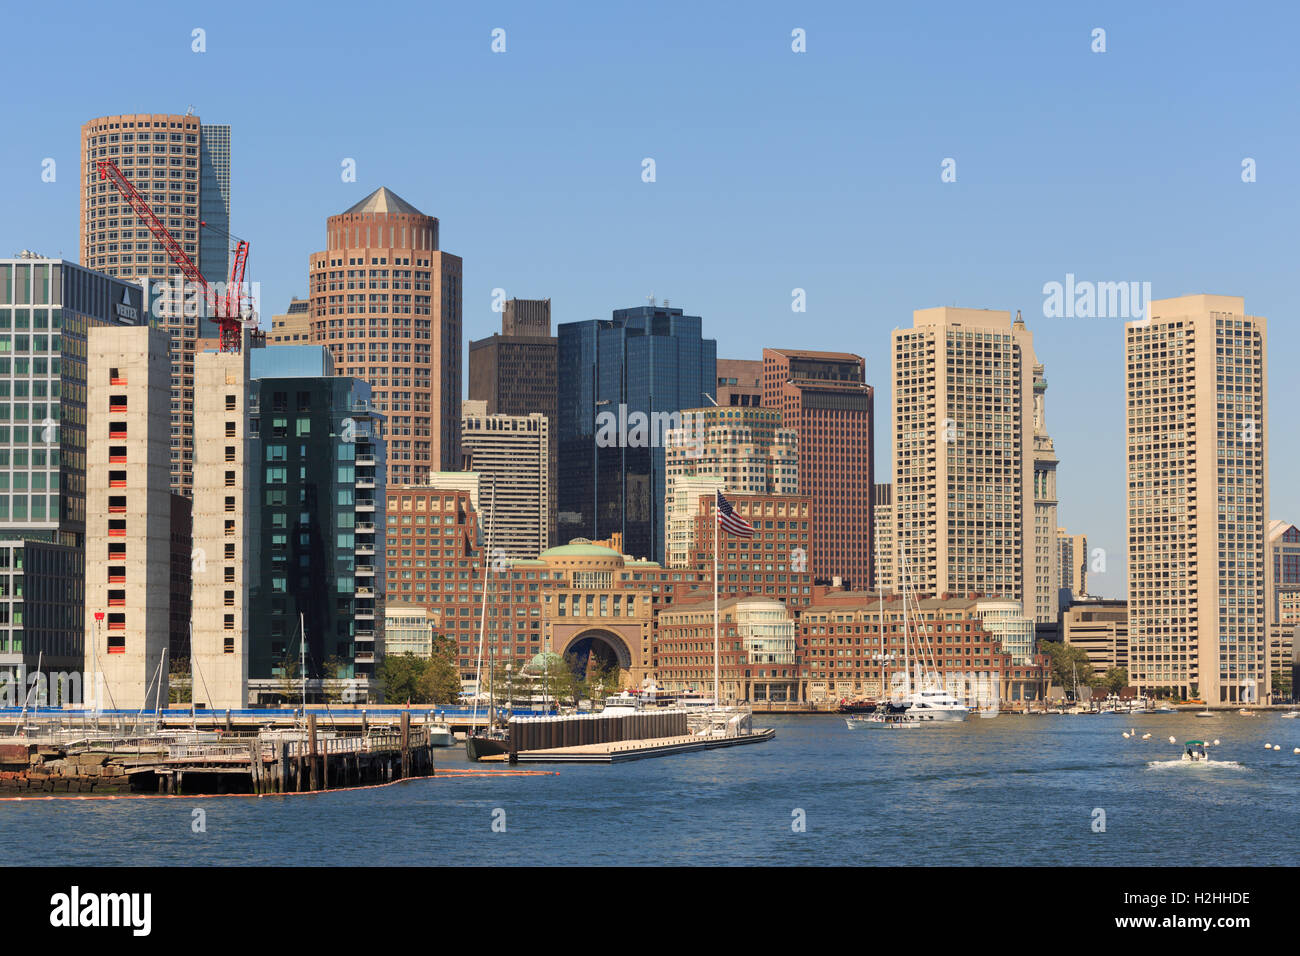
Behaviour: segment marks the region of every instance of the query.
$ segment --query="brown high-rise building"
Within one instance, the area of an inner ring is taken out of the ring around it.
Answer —
[[[387,416],[388,479],[392,485],[422,483],[430,470],[453,470],[461,466],[460,434],[462,303],[462,259],[439,249],[439,223],[383,186],[342,213],[327,219],[327,250],[311,255],[309,282],[313,341],[326,345],[333,353],[336,375],[360,378],[372,386],[375,406]]]
[[[809,570],[817,581],[843,577],[845,585],[862,590],[873,587],[872,532],[874,477],[873,389],[865,383],[865,360],[856,354],[764,348],[763,353],[763,406],[781,410],[783,426],[797,431],[799,492],[812,498],[812,532]]]
[[[97,163],[112,159],[209,283],[225,283],[229,276],[230,182],[230,126],[203,124],[197,115],[145,114],[111,115],[90,120],[81,127],[80,253],[82,265],[117,277],[155,283],[185,282],[176,264],[109,180],[100,178]],[[159,296],[160,323],[170,335],[171,380],[169,474],[172,491],[192,495],[194,355],[198,338],[215,334],[216,325],[175,303],[173,295],[166,293]]]
[[[487,415],[526,416],[535,413],[545,414],[548,424],[549,510],[547,541],[556,542],[557,466],[556,462],[557,392],[557,338],[551,335],[550,300],[510,299],[504,303],[501,333],[469,343],[469,400],[487,402]]]
[[[762,405],[762,378],[763,362],[759,360],[716,359],[717,386],[715,399],[718,406],[729,407],[733,406],[750,407]]]

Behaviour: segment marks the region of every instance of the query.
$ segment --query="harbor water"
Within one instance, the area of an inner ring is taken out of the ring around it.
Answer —
[[[510,769],[469,764],[461,748],[436,752],[437,771],[478,771],[482,776],[443,775],[371,789],[291,796],[0,801],[0,858],[7,865],[641,865],[1229,865],[1294,864],[1300,854],[1294,813],[1300,786],[1300,720],[1260,717],[1170,715],[1016,716],[907,729],[850,728],[836,716],[756,716],[754,724],[778,729],[773,742],[603,766],[560,766],[556,775],[487,774]],[[1182,741],[1218,738],[1210,766],[1182,765]]]

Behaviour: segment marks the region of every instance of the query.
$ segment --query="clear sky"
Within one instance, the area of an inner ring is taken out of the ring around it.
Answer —
[[[877,480],[889,478],[889,333],[919,308],[950,305],[1023,311],[1049,378],[1048,423],[1059,453],[1060,523],[1108,551],[1107,574],[1092,576],[1095,592],[1124,594],[1125,501],[1122,319],[1045,318],[1043,284],[1066,279],[1150,282],[1155,298],[1200,292],[1244,295],[1247,311],[1270,319],[1271,516],[1300,520],[1300,456],[1289,411],[1300,405],[1300,380],[1287,372],[1297,351],[1296,218],[1300,161],[1296,5],[1196,3],[592,3],[348,4],[317,1],[207,4],[200,12],[176,2],[8,6],[0,39],[0,87],[5,90],[4,133],[0,135],[0,255],[25,249],[77,258],[79,126],[91,117],[120,112],[194,112],[232,127],[232,232],[251,241],[250,278],[262,284],[264,320],[306,290],[308,254],[323,248],[325,220],[383,184],[441,222],[442,248],[464,257],[466,338],[479,338],[500,327],[491,293],[552,299],[555,322],[595,318],[656,296],[701,317],[722,358],[758,358],[764,345],[853,351],[864,355],[877,395]],[[791,312],[792,289],[806,289],[807,312]],[[956,160],[956,182],[940,182],[943,159]],[[806,30],[806,53],[791,51],[793,29]],[[56,159],[56,181],[41,181],[43,159]],[[1244,158],[1255,159],[1257,182],[1242,182]],[[342,182],[341,163],[356,160],[356,182]],[[194,28],[205,30],[206,53],[192,52]],[[493,29],[505,29],[505,53],[492,52]],[[641,181],[644,158],[655,159],[655,182]],[[1093,29],[1105,29],[1105,53],[1093,53]]]

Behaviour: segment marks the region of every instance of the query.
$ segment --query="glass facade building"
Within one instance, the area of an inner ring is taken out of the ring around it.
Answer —
[[[333,375],[329,352],[319,346],[272,346],[252,351],[249,372],[258,385],[259,405],[249,425],[260,436],[260,571],[251,587],[250,694],[259,680],[273,694],[287,676],[296,678],[300,649],[300,621],[306,633],[307,679],[369,679],[382,649],[382,620],[385,576],[383,538],[386,461],[382,430],[383,416],[374,411],[370,386],[361,380]]]
[[[665,306],[647,306],[614,311],[611,318],[558,325],[558,536],[561,543],[578,536],[599,540],[621,532],[626,553],[662,562],[664,555],[665,440],[667,431],[677,423],[681,410],[706,406],[716,382],[716,340],[702,338],[702,319]]]
[[[80,671],[83,661],[84,561],[86,510],[87,329],[95,325],[147,325],[152,304],[142,286],[105,275],[59,259],[17,258],[0,260],[0,563],[0,654],[0,672],[22,667]]]

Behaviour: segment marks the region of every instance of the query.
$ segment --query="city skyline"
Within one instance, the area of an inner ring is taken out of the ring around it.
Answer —
[[[195,112],[232,129],[232,231],[252,242],[250,277],[261,283],[263,325],[307,289],[308,257],[320,247],[320,222],[385,185],[442,222],[465,267],[464,343],[498,330],[491,293],[553,299],[555,324],[606,316],[654,294],[701,316],[722,357],[758,359],[764,346],[851,351],[866,357],[868,382],[877,390],[876,481],[893,481],[887,347],[891,328],[908,326],[912,310],[943,305],[1023,311],[1051,384],[1050,428],[1060,462],[1059,520],[1107,551],[1107,572],[1091,575],[1091,591],[1106,596],[1126,595],[1123,442],[1123,318],[1048,318],[1042,314],[1047,282],[1149,282],[1157,299],[1204,292],[1244,295],[1253,312],[1273,317],[1272,355],[1293,355],[1300,338],[1286,319],[1300,303],[1280,262],[1298,186],[1286,172],[1300,152],[1295,131],[1276,128],[1279,91],[1297,69],[1284,55],[1285,24],[1266,35],[1203,3],[1176,21],[1145,10],[1034,11],[1041,31],[1031,44],[1016,26],[1024,9],[972,12],[943,9],[923,38],[906,31],[906,11],[861,12],[846,6],[810,13],[762,5],[741,20],[671,5],[649,24],[612,10],[558,23],[523,7],[421,14],[406,35],[384,37],[396,79],[416,70],[399,53],[438,38],[431,80],[467,88],[431,130],[400,123],[402,100],[374,99],[378,81],[326,76],[323,91],[306,81],[315,55],[346,42],[337,25],[300,16],[297,6],[255,12],[237,35],[160,6],[140,23],[65,23],[68,44],[144,43],[155,59],[104,74],[89,95],[76,72],[45,78],[55,108],[28,117],[24,135],[0,143],[5,255],[24,248],[71,257],[77,247],[79,129],[93,117],[131,111]],[[651,51],[690,68],[626,78],[604,68]],[[1269,518],[1295,520],[1300,491],[1276,480]],[[1275,477],[1295,470],[1300,451],[1276,435],[1268,466]],[[35,66],[35,52],[20,48],[0,68],[13,87]],[[1283,408],[1300,398],[1300,384],[1275,373],[1268,402]],[[837,94],[884,85],[847,122]],[[540,148],[512,153],[499,148],[502,129],[535,135]],[[362,130],[396,123],[403,136],[378,143]],[[158,94],[157,69],[182,78],[177,93]],[[1210,46],[1216,55],[1190,64],[1177,53]],[[314,135],[290,137],[282,119],[289,114]],[[367,125],[338,123],[364,100]],[[39,14],[18,9],[14,28],[35,28]],[[807,313],[791,314],[791,290],[806,291]],[[248,65],[247,83],[228,84],[232,62]],[[791,51],[794,28],[807,30],[807,53]],[[506,52],[493,54],[491,30],[506,29]],[[1106,29],[1107,52],[1093,53],[1092,30]],[[656,159],[656,182],[642,182],[642,159]],[[356,182],[341,181],[341,162],[356,161]],[[956,182],[940,180],[946,158],[956,159]],[[1257,162],[1257,182],[1241,181],[1246,158]],[[192,51],[195,28],[206,29],[206,52]],[[1208,147],[1200,118],[1219,115]],[[55,181],[41,180],[46,157],[58,162]],[[608,77],[598,88],[581,81],[595,69]],[[1125,144],[1144,145],[1136,162]]]

